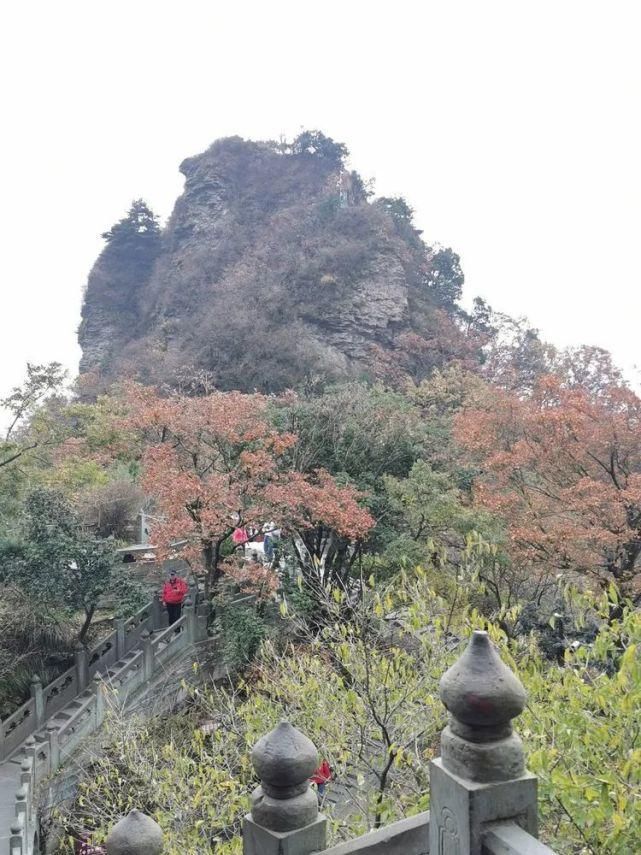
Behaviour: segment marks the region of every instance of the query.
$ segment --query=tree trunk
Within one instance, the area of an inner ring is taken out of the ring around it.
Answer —
[[[81,629],[78,636],[78,640],[80,643],[84,643],[84,640],[88,631],[93,617],[96,609],[96,605],[94,604],[84,611],[86,612],[85,620]]]
[[[205,576],[205,588],[204,593],[207,600],[209,599],[211,593],[214,591],[221,574],[219,569],[220,555],[221,547],[224,539],[214,541],[209,541],[203,548],[203,553],[206,573]]]

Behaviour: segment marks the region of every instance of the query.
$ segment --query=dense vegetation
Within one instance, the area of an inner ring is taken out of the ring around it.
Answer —
[[[0,662],[5,714],[23,698],[32,670],[56,673],[78,640],[86,643],[100,602],[124,612],[138,602],[131,566],[115,564],[115,547],[130,537],[136,512],[147,507],[160,557],[179,553],[216,607],[211,627],[232,677],[226,688],[194,682],[189,703],[162,721],[114,718],[104,752],[86,768],[77,799],[57,817],[71,834],[86,826],[99,838],[130,804],[152,813],[167,831],[170,851],[238,852],[238,826],[254,782],[248,748],[284,713],[310,735],[337,770],[341,807],[332,821],[335,837],[351,835],[427,806],[427,762],[436,750],[445,715],[437,693],[438,680],[473,627],[486,626],[529,690],[530,702],[519,723],[532,769],[540,775],[544,836],[560,853],[627,853],[639,850],[641,675],[637,646],[641,635],[641,402],[602,350],[587,347],[558,352],[523,321],[502,316],[478,299],[471,314],[457,306],[463,279],[458,257],[449,250],[428,249],[412,224],[412,211],[401,198],[372,200],[364,183],[345,167],[346,149],[320,134],[304,133],[290,144],[252,144],[229,139],[182,165],[188,184],[167,231],[141,201],[104,236],[108,242],[89,283],[83,335],[91,347],[96,304],[110,321],[126,316],[138,339],[94,355],[105,376],[85,375],[68,391],[59,366],[30,366],[25,382],[2,402],[12,416],[0,451],[0,572],[5,587]],[[349,368],[317,343],[306,317],[328,322],[350,316],[347,292],[371,281],[373,252],[386,259],[375,276],[394,293],[393,271],[402,269],[408,321],[387,340],[346,338],[359,351]],[[245,562],[234,549],[233,530],[266,524],[282,532],[273,563]],[[258,279],[267,334],[252,336],[244,325]],[[158,352],[158,384],[111,379],[132,359],[150,381]],[[162,253],[181,258],[182,292],[162,272]],[[204,329],[217,356],[202,356]]]

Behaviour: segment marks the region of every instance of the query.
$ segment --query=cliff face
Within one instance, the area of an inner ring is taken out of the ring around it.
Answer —
[[[432,253],[422,244],[408,217],[385,202],[369,203],[358,175],[344,171],[341,157],[312,151],[283,151],[280,146],[231,138],[218,141],[206,152],[181,163],[186,185],[163,232],[154,231],[153,222],[132,229],[123,221],[107,234],[108,243],[89,276],[79,337],[83,353],[80,371],[99,372],[107,381],[125,373],[150,382],[170,381],[195,368],[208,370],[219,388],[272,391],[306,382],[375,373],[379,364],[407,357],[407,333],[423,336],[428,349],[441,320],[452,324],[453,306],[443,306],[442,281],[430,279]]]

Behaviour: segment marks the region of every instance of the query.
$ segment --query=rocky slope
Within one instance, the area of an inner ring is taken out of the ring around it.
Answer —
[[[250,142],[235,137],[217,141],[205,152],[180,164],[186,185],[165,228],[159,231],[150,213],[133,212],[105,235],[108,242],[89,275],[79,336],[82,352],[81,371],[99,373],[106,381],[127,373],[149,382],[172,382],[196,368],[206,370],[219,388],[272,391],[300,384],[396,370],[422,374],[464,345],[454,303],[462,281],[457,257],[448,251],[435,253],[424,245],[402,200],[370,200],[358,175],[344,169],[345,148],[320,135],[307,134],[290,145]]]

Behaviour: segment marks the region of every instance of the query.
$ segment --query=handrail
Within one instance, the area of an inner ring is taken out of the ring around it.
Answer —
[[[206,626],[198,622],[192,605],[176,623],[152,637],[145,631],[160,623],[152,603],[139,610],[129,623],[131,650],[121,643],[124,624],[121,620],[116,630],[89,651],[81,649],[77,652],[75,665],[60,675],[43,689],[37,677],[33,682],[33,696],[0,725],[0,762],[4,761],[22,746],[24,764],[29,760],[30,778],[21,777],[21,787],[15,799],[16,821],[12,824],[9,845],[10,855],[33,855],[37,841],[37,817],[33,797],[36,782],[55,771],[76,749],[77,745],[101,725],[103,718],[103,673],[109,669],[109,681],[119,691],[133,692],[144,683],[150,681],[155,673],[165,668],[167,661],[172,659],[206,632]],[[86,685],[92,673],[94,677],[93,690]],[[69,688],[72,684],[78,690],[69,697]],[[113,668],[116,654],[120,655],[117,669]]]
[[[10,755],[27,737],[35,733],[41,722],[37,720],[34,698],[32,696],[5,719],[0,721],[0,762]],[[44,719],[58,712],[82,690],[77,681],[76,665],[74,664],[41,689],[44,706]],[[117,652],[117,631],[115,630],[86,651],[88,678],[115,664]],[[153,613],[153,601],[150,601],[125,622],[125,628],[134,633],[145,621],[149,622]],[[75,689],[73,695],[64,690],[73,685]]]
[[[180,618],[171,625],[154,636],[152,640],[152,646],[157,649],[161,643],[167,639],[169,644],[173,640],[172,635],[179,635],[184,631],[186,620],[186,616],[184,613]]]
[[[510,821],[493,824],[484,834],[482,846],[482,855],[557,855],[554,851],[534,837],[514,822]]]

